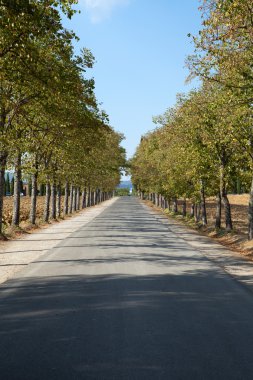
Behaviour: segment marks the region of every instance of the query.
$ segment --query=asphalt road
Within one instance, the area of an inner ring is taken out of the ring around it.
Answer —
[[[0,379],[6,380],[75,379],[117,380],[202,379],[224,380],[229,379],[253,379],[253,293],[230,276],[214,263],[196,251],[186,242],[174,234],[135,198],[127,197],[120,199],[87,225],[82,227],[45,255],[0,287]]]

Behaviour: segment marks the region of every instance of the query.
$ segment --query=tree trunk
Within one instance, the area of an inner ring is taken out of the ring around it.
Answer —
[[[84,186],[82,193],[82,198],[81,202],[82,206],[82,209],[86,208],[86,189]]]
[[[68,208],[69,192],[69,184],[67,180],[65,183],[65,187],[64,202],[64,215],[68,215],[69,210]]]
[[[30,223],[34,225],[36,222],[36,209],[37,201],[38,183],[37,184],[38,176],[38,165],[37,158],[35,158],[35,162],[34,167],[35,170],[31,178],[31,199],[30,218]]]
[[[90,207],[90,187],[88,187],[86,196],[87,198],[87,207]]]
[[[201,200],[201,213],[202,225],[205,226],[207,225],[207,217],[206,210],[205,195],[205,191],[203,182],[201,180],[201,188],[200,192]]]
[[[76,197],[76,209],[79,210],[80,210],[80,187],[77,187],[76,194],[77,192]]]
[[[62,192],[61,185],[60,183],[57,187],[57,197],[56,212],[57,218],[60,218],[61,214],[61,202]]]
[[[178,212],[178,202],[176,196],[173,200],[173,212],[176,213]]]
[[[186,199],[184,198],[182,205],[182,216],[185,217],[186,217]]]
[[[52,219],[56,219],[56,185],[54,181],[51,187],[51,217]]]
[[[77,208],[77,187],[75,186],[73,190],[73,211],[76,212]]]
[[[20,216],[20,194],[21,174],[21,153],[18,153],[15,159],[14,168],[15,166],[14,177],[14,185],[13,204],[13,208],[12,225],[15,226],[19,226]]]
[[[216,198],[216,213],[215,224],[215,228],[220,229],[221,227],[221,196],[220,192],[218,192]]]
[[[249,195],[249,199],[248,216],[248,221],[249,225],[248,230],[248,239],[251,240],[253,239],[253,179],[252,177],[251,187]]]
[[[3,226],[3,203],[5,184],[5,172],[7,157],[8,156],[6,152],[0,152],[0,234],[2,234]]]
[[[190,217],[193,218],[194,218],[195,212],[195,203],[191,203]]]
[[[70,203],[69,212],[72,213],[73,211],[73,189],[74,191],[73,186],[71,183],[70,190]]]
[[[45,199],[44,216],[44,221],[47,222],[49,221],[50,205],[51,192],[50,189],[50,184],[49,180],[47,180],[46,185],[46,195]]]
[[[225,219],[225,223],[226,229],[228,232],[232,230],[233,229],[231,213],[231,209],[229,201],[227,195],[226,185],[224,175],[224,168],[225,167],[221,166],[220,171],[220,188],[221,196],[224,207]]]
[[[194,217],[196,224],[199,220],[199,216],[200,212],[199,213],[200,207],[201,206],[197,203],[195,203],[194,212]]]
[[[202,211],[202,207],[201,203],[198,204],[197,215],[197,221],[199,222],[201,218]]]

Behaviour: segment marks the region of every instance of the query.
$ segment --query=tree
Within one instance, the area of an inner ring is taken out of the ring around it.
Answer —
[[[201,6],[203,21],[203,28],[196,37],[193,37],[196,49],[196,54],[188,58],[188,63],[191,73],[190,77],[197,76],[210,82],[216,82],[223,86],[229,97],[230,109],[233,109],[232,115],[237,121],[237,125],[233,123],[232,133],[234,137],[248,154],[248,158],[252,161],[253,153],[253,139],[252,122],[253,112],[252,108],[253,92],[253,76],[252,71],[253,49],[253,25],[252,21],[253,11],[253,6],[252,1],[248,0],[235,1],[225,0],[203,0]],[[249,239],[253,239],[253,178],[250,191],[249,212]]]
[[[11,194],[11,190],[10,181],[9,173],[8,171],[5,179],[5,196],[6,194],[10,195]]]

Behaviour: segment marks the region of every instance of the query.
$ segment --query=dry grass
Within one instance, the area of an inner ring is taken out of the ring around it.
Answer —
[[[10,225],[11,223],[12,217],[13,197],[5,197],[4,200],[4,213],[3,217],[5,225]],[[29,219],[30,207],[31,198],[27,196],[23,197],[21,197],[20,216],[20,221],[26,221]],[[43,215],[45,200],[45,196],[38,196],[37,199],[36,218],[38,219],[42,219]],[[62,200],[62,212],[63,210],[63,198]]]
[[[233,224],[234,229],[237,233],[246,235],[248,230],[248,210],[249,194],[243,194],[241,195],[229,195],[228,197],[231,205],[231,209]],[[216,202],[214,197],[211,197],[206,200],[207,217],[208,221],[208,227],[214,228],[215,224]],[[223,205],[222,207],[222,224],[225,228]],[[187,202],[187,212],[190,213],[190,206],[191,206],[190,202]],[[182,202],[179,201],[179,209]]]
[[[28,196],[21,197],[20,214],[20,228],[14,228],[11,226],[12,218],[13,201],[13,197],[4,197],[4,210],[3,214],[4,228],[4,234],[9,238],[17,237],[22,234],[26,232],[36,228],[36,226],[32,226],[29,221],[30,207],[31,198]],[[43,216],[45,200],[45,196],[37,196],[36,220],[36,225],[41,227],[44,223],[43,220]],[[61,208],[61,212],[63,212],[63,203],[64,201],[62,197]]]

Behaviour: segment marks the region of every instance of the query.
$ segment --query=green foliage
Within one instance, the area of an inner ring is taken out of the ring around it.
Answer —
[[[93,67],[95,59],[90,50],[82,48],[79,56],[75,55],[72,40],[77,38],[74,33],[65,29],[61,21],[61,11],[70,18],[74,13],[72,6],[77,0],[32,0],[28,1],[10,0],[2,0],[0,7],[1,22],[0,39],[1,80],[0,85],[0,167],[12,166],[18,153],[22,153],[22,168],[24,177],[29,178],[35,173],[38,177],[39,184],[51,183],[62,184],[67,181],[73,185],[81,187],[89,186],[93,190],[112,191],[119,182],[121,171],[126,162],[124,149],[120,146],[123,136],[113,130],[109,123],[109,119],[105,112],[99,109],[94,92],[95,85],[94,80],[85,78],[86,70]],[[2,203],[0,198],[0,232],[1,228]],[[4,185],[0,182],[0,188]]]
[[[253,156],[253,131],[252,127],[253,113],[253,77],[252,73],[253,51],[253,4],[251,0],[202,0],[201,10],[203,21],[203,29],[193,39],[195,46],[195,55],[188,57],[187,61],[190,71],[189,79],[198,76],[202,82],[199,88],[186,95],[178,95],[176,106],[169,109],[162,115],[154,118],[154,122],[158,125],[157,129],[143,137],[131,162],[132,180],[140,192],[159,193],[168,198],[187,197],[198,203],[203,189],[207,195],[215,195],[220,191],[224,204],[228,211],[227,191],[234,191],[236,183],[245,189],[249,189],[252,182],[249,216],[251,234],[253,238],[253,183],[252,178]]]
[[[115,195],[118,196],[126,196],[130,195],[129,189],[125,188],[117,188],[115,191]]]

